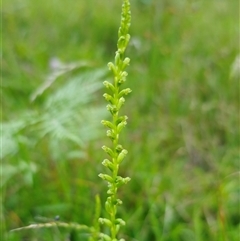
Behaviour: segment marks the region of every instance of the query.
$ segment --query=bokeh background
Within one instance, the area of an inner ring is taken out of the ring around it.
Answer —
[[[118,213],[127,223],[120,233],[128,241],[229,241],[238,240],[240,215],[239,196],[239,49],[239,0],[132,0],[132,12],[131,41],[127,51],[132,63],[128,69],[129,77],[125,86],[134,90],[128,97],[122,112],[130,118],[120,141],[129,153],[120,170],[121,175],[131,177],[132,181],[118,191],[123,203]],[[2,2],[2,19],[2,111],[1,138],[2,142],[1,187],[1,226],[2,240],[24,241],[77,240],[88,240],[83,234],[72,234],[72,230],[50,229],[28,230],[15,233],[8,233],[12,229],[53,219],[59,215],[61,221],[92,225],[95,211],[95,195],[100,194],[103,215],[107,186],[97,175],[105,170],[101,163],[105,156],[100,146],[109,142],[99,121],[109,117],[105,108],[103,80],[112,78],[105,65],[114,59],[121,9],[121,1],[99,0],[71,0],[65,1],[13,0]]]

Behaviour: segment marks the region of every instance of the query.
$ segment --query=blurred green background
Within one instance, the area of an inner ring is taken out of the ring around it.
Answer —
[[[118,214],[128,223],[121,231],[126,241],[233,241],[239,238],[240,225],[239,194],[239,56],[239,0],[132,0],[132,12],[131,41],[127,53],[131,60],[127,85],[133,90],[122,111],[130,118],[121,141],[129,153],[120,171],[121,175],[131,177],[132,181],[118,191],[123,203]],[[99,179],[98,174],[106,171],[100,162],[106,157],[100,146],[109,142],[99,121],[108,117],[103,97],[104,89],[101,81],[112,77],[107,70],[106,63],[114,59],[122,2],[106,0],[70,1],[11,0],[2,3],[2,91],[2,122],[1,225],[2,240],[37,241],[64,240],[74,240],[71,230],[51,229],[29,230],[10,234],[9,230],[59,216],[62,221],[92,225],[95,209],[95,195],[100,194],[103,207],[107,185]],[[76,240],[86,240],[83,234],[76,234]]]

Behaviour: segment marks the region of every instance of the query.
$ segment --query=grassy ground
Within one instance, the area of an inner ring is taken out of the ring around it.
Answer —
[[[128,55],[131,59],[128,83],[133,92],[128,98],[124,111],[130,118],[122,140],[129,152],[121,170],[122,174],[132,177],[132,181],[119,192],[124,203],[119,214],[128,222],[122,233],[126,241],[204,241],[230,241],[239,239],[239,118],[239,75],[232,68],[239,51],[239,2],[235,0],[210,1],[144,0],[132,0],[132,41],[128,49]],[[72,1],[62,3],[52,0],[46,1],[14,0],[3,2],[2,12],[3,26],[2,32],[3,52],[2,68],[3,112],[3,151],[1,196],[2,200],[1,228],[4,240],[67,240],[70,230],[30,230],[8,235],[9,230],[39,221],[38,217],[53,218],[59,214],[62,221],[75,222],[92,225],[95,205],[95,195],[99,193],[104,203],[106,186],[97,176],[103,169],[101,162],[105,156],[100,147],[106,143],[105,130],[99,122],[105,114],[102,81],[109,76],[104,71],[107,62],[113,60],[121,11],[121,1]],[[60,60],[65,63],[63,72],[56,70]],[[44,82],[50,83],[49,78],[53,80],[51,86],[45,86],[43,94],[40,89]],[[83,234],[78,234],[78,240],[86,240]],[[69,67],[69,63],[75,63],[75,68]]]

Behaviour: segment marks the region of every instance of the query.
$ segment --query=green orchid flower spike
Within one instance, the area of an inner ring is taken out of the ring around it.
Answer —
[[[103,160],[102,164],[109,169],[108,174],[99,174],[99,177],[106,181],[108,184],[107,199],[105,203],[105,208],[108,214],[108,218],[99,218],[100,224],[106,225],[109,229],[109,234],[102,234],[101,240],[110,241],[124,241],[124,239],[119,239],[117,238],[120,227],[125,225],[125,221],[117,217],[117,212],[118,206],[122,204],[122,202],[117,196],[118,188],[130,181],[130,177],[122,177],[118,174],[120,165],[128,152],[119,143],[120,133],[127,123],[127,116],[119,114],[121,108],[125,102],[124,96],[132,91],[128,88],[121,88],[123,83],[125,82],[128,74],[125,70],[131,61],[128,57],[124,57],[125,51],[128,45],[131,36],[128,33],[130,25],[131,19],[130,3],[129,0],[123,0],[120,29],[119,27],[118,35],[117,50],[115,56],[115,63],[109,62],[108,65],[113,74],[113,83],[106,81],[103,83],[109,92],[103,95],[107,102],[108,102],[107,109],[110,113],[112,117],[111,121],[103,119],[102,124],[108,128],[107,133],[107,137],[109,137],[112,143],[111,147],[105,146],[101,147],[108,155],[110,159]]]

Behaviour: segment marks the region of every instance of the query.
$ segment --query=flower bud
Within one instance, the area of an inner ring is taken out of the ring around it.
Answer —
[[[123,184],[127,184],[131,179],[128,177],[124,178],[120,176],[118,176],[116,180],[117,186],[117,187],[121,187]]]
[[[106,134],[109,138],[113,140],[116,139],[116,135],[113,130],[107,130]]]
[[[103,83],[106,88],[111,90],[112,91],[116,90],[115,89],[115,88],[110,82],[106,81],[103,82]]]
[[[117,113],[117,111],[118,111],[116,106],[114,105],[112,105],[108,104],[107,106],[107,110],[113,115]]]
[[[126,116],[121,116],[117,119],[116,124],[117,125],[122,122],[127,120],[129,118]]]
[[[111,172],[112,170],[113,172],[114,167],[113,163],[107,159],[104,159],[102,163],[103,166],[104,164],[104,166],[109,168]]]
[[[108,154],[112,157],[114,157],[114,153],[112,149],[104,145],[103,147],[102,145],[102,149]]]
[[[106,100],[112,104],[113,104],[114,100],[112,96],[106,93],[104,94],[103,95],[103,96]]]
[[[105,234],[101,233],[99,235],[101,239],[101,240],[108,241],[112,241],[112,238],[109,236]],[[101,223],[100,220],[99,222]]]
[[[125,101],[124,97],[122,97],[118,100],[117,109],[119,110],[125,102]]]
[[[115,64],[116,66],[120,66],[121,64],[121,60],[122,62],[121,57],[119,51],[116,51],[115,60]]]
[[[117,130],[119,134],[120,132],[127,124],[127,122],[125,121],[123,121],[117,125]]]
[[[111,70],[115,76],[116,74],[117,76],[117,70],[115,65],[111,62],[110,62],[107,64],[110,71]]]
[[[119,153],[119,154],[117,158],[117,162],[119,165],[128,153],[128,151],[124,149]]]
[[[123,149],[122,145],[117,145],[116,149],[115,149],[117,153],[120,153]]]
[[[110,227],[112,226],[112,222],[108,219],[104,218],[99,218],[99,222],[102,224],[104,224]]]
[[[113,178],[110,176],[109,175],[100,173],[98,176],[104,180],[109,182],[112,183],[113,183]]]
[[[102,120],[101,123],[106,127],[111,128],[109,129],[114,129],[114,126],[112,122],[104,120]]]
[[[121,90],[119,94],[118,95],[119,98],[123,96],[124,95],[126,95],[132,92],[133,91],[129,88],[127,88],[122,90]]]
[[[125,226],[126,222],[125,224],[125,221],[119,218],[117,219],[116,220],[116,224],[120,224],[121,226]]]

